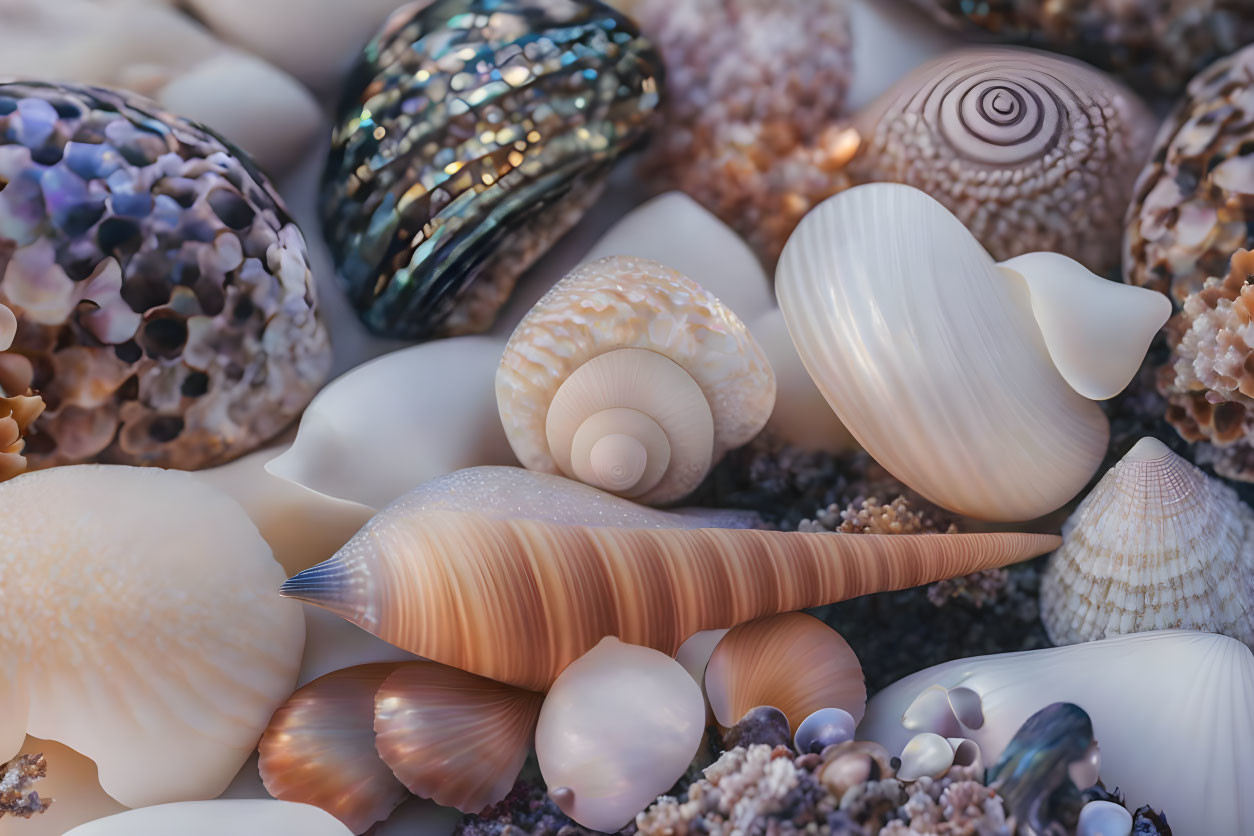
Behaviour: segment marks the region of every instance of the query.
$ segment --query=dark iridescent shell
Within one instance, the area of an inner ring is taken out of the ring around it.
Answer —
[[[347,85],[324,182],[323,225],[343,283],[366,325],[379,334],[414,339],[485,331],[520,274],[582,215],[596,198],[612,161],[643,137],[658,101],[661,61],[628,18],[593,0],[436,0],[399,9],[365,50]]]
[[[1007,745],[997,763],[986,774],[986,784],[996,789],[1001,796],[1008,812],[1037,833],[1050,832],[1048,827],[1067,807],[1079,809],[1080,791],[1072,781],[1072,765],[1086,760],[1095,744],[1092,722],[1088,714],[1076,704],[1058,702],[1048,705],[1028,718]]]
[[[314,291],[303,238],[269,183],[240,152],[204,128],[163,112],[146,100],[110,90],[49,83],[0,83],[0,300],[18,315],[14,346],[0,355],[0,380],[16,392],[33,385],[48,404],[25,448],[32,467],[94,461],[194,469],[218,463],[247,452],[278,433],[298,415],[330,370],[329,339],[315,313]]]

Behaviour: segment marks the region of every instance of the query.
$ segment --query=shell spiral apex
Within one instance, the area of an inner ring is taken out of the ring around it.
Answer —
[[[496,378],[497,401],[507,437],[520,461],[528,468],[562,474],[647,504],[676,501],[694,490],[719,458],[728,450],[750,441],[768,421],[775,401],[775,378],[766,357],[738,317],[693,281],[666,266],[650,260],[615,255],[585,264],[557,283],[523,319],[506,346]]]

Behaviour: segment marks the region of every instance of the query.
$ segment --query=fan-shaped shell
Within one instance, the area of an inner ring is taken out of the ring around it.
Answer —
[[[565,474],[650,504],[674,501],[693,491],[724,452],[752,440],[770,416],[775,396],[774,374],[761,350],[738,317],[696,283],[658,262],[618,255],[585,264],[556,284],[520,323],[507,344],[496,379],[497,399],[507,437],[520,461],[530,469]],[[625,487],[597,469],[593,441],[617,434],[634,438],[645,452],[634,478]]]
[[[363,833],[376,822],[386,819],[409,795],[376,751],[373,724],[376,691],[400,663],[376,663],[356,666],[329,673],[300,688],[274,714],[259,744],[259,772],[267,791],[279,799],[313,805],[332,814],[356,834]]]
[[[164,804],[127,811],[80,825],[67,832],[66,836],[166,836],[176,833],[182,836],[273,836],[280,834],[299,834],[303,836],[348,836],[350,830],[329,814],[310,805],[284,801],[259,799],[218,799],[214,800]]]
[[[1173,627],[1222,633],[1254,645],[1254,513],[1230,488],[1194,467],[1156,439],[1144,438],[1106,474],[1063,526],[1063,545],[1051,558],[1041,586],[1041,616],[1054,644],[1070,644],[1122,634]]]
[[[1240,641],[1212,634],[1172,630],[1136,634],[1065,647],[956,660],[913,674],[883,690],[870,700],[858,737],[872,739],[897,753],[914,734],[899,722],[910,703],[929,686],[966,687],[981,697],[984,721],[982,728],[963,733],[980,745],[984,764],[995,764],[1016,732],[1031,715],[1054,702],[1075,703],[1089,715],[1101,752],[1101,777],[1107,787],[1119,787],[1131,809],[1147,803],[1166,812],[1176,832],[1206,834],[1254,832],[1254,801],[1247,789],[1254,764],[1248,742],[1254,738],[1254,656]]]
[[[1036,51],[1011,48],[970,48],[953,51],[920,66],[856,117],[864,143],[850,166],[855,181],[895,181],[918,187],[947,206],[998,261],[1037,250],[1062,253],[1101,273],[1118,266],[1120,223],[1140,167],[1148,155],[1156,122],[1144,104],[1121,84],[1082,63]]]
[[[108,466],[73,466],[26,474],[0,486],[0,571],[5,615],[0,632],[11,672],[0,684],[0,761],[17,750],[25,733],[67,744],[96,761],[104,791],[128,806],[213,797],[223,791],[252,751],[273,711],[293,690],[305,638],[301,609],[274,594],[284,574],[242,508],[224,495],[182,472]]]
[[[733,627],[716,647],[706,667],[704,680],[706,693],[716,718],[723,727],[732,727],[749,710],[760,705],[770,705],[782,711],[788,719],[791,733],[812,713],[827,708],[841,708],[859,722],[865,709],[866,689],[861,666],[856,655],[839,633],[818,619],[804,613],[792,612],[759,619]]]
[[[332,559],[289,579],[282,593],[329,608],[389,642],[429,659],[530,690],[545,691],[564,667],[609,635],[672,655],[694,633],[881,590],[902,588],[1010,563],[1057,546],[1057,537],[1025,534],[922,535],[832,535],[707,528],[727,522],[726,517],[668,513],[645,508],[560,477],[509,468],[476,468],[427,483],[382,511]]]
[[[467,813],[476,813],[504,798],[516,781],[532,745],[543,696],[431,662],[415,662],[402,665],[380,686],[375,698],[374,726],[378,753],[411,792]]]

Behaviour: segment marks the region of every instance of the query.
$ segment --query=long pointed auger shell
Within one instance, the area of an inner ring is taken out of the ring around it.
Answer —
[[[544,691],[563,668],[607,635],[673,655],[684,640],[696,632],[884,590],[899,589],[1012,563],[1057,547],[1059,537],[1032,534],[878,535],[817,534],[708,528],[720,520],[651,510],[560,477],[507,468],[475,468],[429,482],[383,510],[332,559],[294,576],[282,587],[283,594],[328,608],[387,641],[429,659],[529,690]]]
[[[840,708],[849,713],[856,722],[861,720],[866,704],[866,688],[861,666],[854,652],[840,634],[818,619],[800,612],[790,612],[759,619],[733,627],[716,647],[706,667],[704,681],[706,693],[718,723],[726,728],[735,724],[752,708],[762,705],[777,707],[788,718],[791,731],[814,712],[827,708]]]
[[[467,813],[476,813],[504,798],[515,783],[532,746],[543,696],[432,662],[415,662],[402,665],[380,686],[375,699],[375,742],[379,755],[411,792]]]
[[[314,805],[333,815],[358,835],[376,823],[383,820],[409,796],[406,790],[383,761],[375,747],[374,712],[376,691],[400,663],[374,663],[338,670],[317,679],[296,691],[275,713],[259,745],[259,772],[266,789],[278,799]]]
[[[1182,628],[1224,633],[1254,646],[1254,512],[1227,486],[1202,472],[1154,438],[1143,438],[1102,479],[1063,526],[1063,545],[1050,559],[1041,585],[1041,616],[1054,644],[1069,644],[1154,629]]]
[[[1070,646],[955,660],[913,674],[884,689],[870,700],[857,737],[875,741],[898,753],[918,730],[905,729],[900,720],[914,701],[931,686],[968,689],[981,699],[981,727],[960,734],[978,743],[984,764],[996,764],[1012,738],[1029,717],[1055,701],[1079,705],[1092,718],[1093,734],[1100,747],[1100,776],[1107,787],[1118,787],[1132,810],[1147,803],[1165,811],[1175,832],[1189,834],[1254,834],[1254,795],[1249,791],[1254,759],[1254,654],[1240,641],[1214,634],[1174,630],[1141,633]]]
[[[64,743],[96,761],[103,790],[128,807],[215,796],[223,791],[253,750],[272,713],[293,690],[305,636],[301,610],[274,594],[284,574],[241,506],[184,472],[111,466],[73,466],[25,474],[0,486],[0,599],[4,613],[0,633],[7,673],[0,681],[0,762],[21,747],[24,733]]]

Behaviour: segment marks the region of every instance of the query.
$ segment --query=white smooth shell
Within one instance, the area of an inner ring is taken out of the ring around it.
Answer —
[[[1254,656],[1242,642],[1214,634],[1173,630],[1135,634],[1079,645],[951,661],[908,676],[877,694],[869,703],[857,737],[876,741],[897,752],[914,734],[900,725],[903,712],[930,685],[969,688],[981,697],[984,726],[963,733],[980,746],[984,764],[994,764],[1022,723],[1037,711],[1054,702],[1072,702],[1088,712],[1101,753],[1101,778],[1107,787],[1120,787],[1132,809],[1147,803],[1166,812],[1176,832],[1203,834],[1254,833],[1254,801],[1249,782],[1254,770],[1254,752],[1248,744],[1254,737]]]
[[[251,753],[273,711],[293,690],[305,638],[301,609],[276,595],[285,575],[242,507],[183,471],[93,465],[58,468],[26,474],[0,485],[0,560],[5,614],[0,630],[10,673],[0,685],[0,763],[19,750],[25,733],[66,744],[97,762],[102,789],[122,803],[132,807],[178,800],[210,798],[222,792]]]
[[[826,200],[804,218],[784,248],[777,273],[777,297],[801,359],[844,425],[874,458],[900,480],[939,505],[968,516],[997,520],[1028,520],[1052,511],[1077,494],[1098,467],[1108,441],[1109,427],[1098,405],[1076,393],[1054,367],[1033,316],[1026,286],[1003,273],[965,227],[938,202],[917,189],[897,184],[874,183],[850,189]]]
[[[17,322],[16,317],[12,310],[2,303],[0,303],[0,351],[6,350],[11,346],[15,336],[17,327]]]
[[[545,783],[551,790],[565,787],[574,794],[562,810],[581,825],[610,833],[622,828],[684,773],[697,751],[704,730],[705,706],[699,687],[682,665],[661,652],[607,638],[566,668],[555,681],[543,705],[536,732],[536,754]]]
[[[328,384],[307,407],[292,447],[266,464],[267,472],[331,497],[379,509],[421,483],[463,468],[480,465],[507,465],[515,463],[496,411],[493,381],[503,344],[489,337],[463,337],[436,341],[396,351],[361,365]]]
[[[947,738],[931,732],[922,732],[910,739],[900,753],[901,764],[897,771],[897,777],[903,781],[915,781],[924,776],[936,778],[944,774],[954,762],[955,750]]]
[[[1133,826],[1133,815],[1124,807],[1113,802],[1096,800],[1089,802],[1081,809],[1078,822],[1076,836],[1130,836]]]
[[[221,836],[297,836],[351,836],[351,831],[331,815],[311,805],[275,800],[249,799],[232,799],[174,803],[135,809],[83,824],[69,831],[64,836]]]
[[[691,636],[681,645],[676,654],[675,658],[703,689],[705,672],[709,660],[718,644],[727,633],[729,629],[716,629],[699,631]]]

